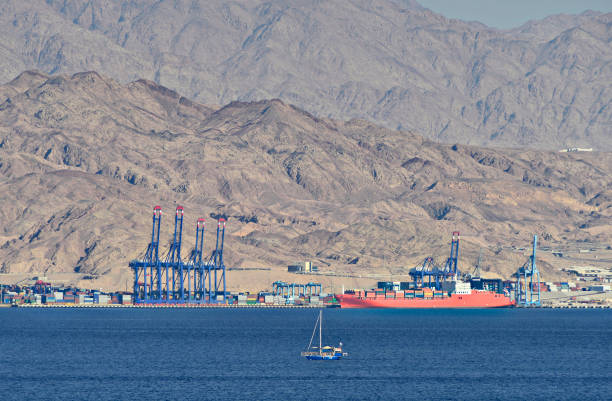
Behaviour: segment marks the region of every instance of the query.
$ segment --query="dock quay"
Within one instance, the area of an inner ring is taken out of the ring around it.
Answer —
[[[74,304],[70,305],[66,304],[19,304],[12,307],[29,308],[42,308],[46,309],[51,308],[87,308],[91,309],[108,308],[114,309],[119,308],[157,309],[217,309],[256,308],[279,309],[302,309],[333,308],[337,306],[323,305],[309,305],[270,305],[264,304],[250,305],[228,304],[186,304],[182,305],[172,304],[130,304],[126,305],[116,304]]]
[[[529,306],[525,306],[517,305],[516,308],[527,309],[608,309],[612,308],[612,306],[608,304],[543,304],[538,306],[533,305]]]

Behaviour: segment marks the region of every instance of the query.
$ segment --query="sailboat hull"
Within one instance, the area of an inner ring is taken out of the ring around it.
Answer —
[[[305,357],[309,360],[338,360],[342,358],[340,356],[330,355],[309,355]]]

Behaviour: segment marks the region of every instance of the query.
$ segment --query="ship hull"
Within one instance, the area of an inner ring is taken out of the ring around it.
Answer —
[[[339,301],[341,308],[421,308],[425,309],[432,308],[500,308],[511,307],[515,305],[508,296],[487,291],[474,291],[470,294],[453,294],[450,296],[431,298],[368,298],[362,297],[352,294],[340,294],[335,296]]]
[[[340,356],[330,355],[310,355],[305,357],[310,360],[338,360],[342,358]]]

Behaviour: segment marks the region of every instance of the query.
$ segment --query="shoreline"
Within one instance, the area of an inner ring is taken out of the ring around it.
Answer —
[[[241,305],[213,304],[172,305],[170,304],[159,305],[161,304],[130,305],[114,304],[85,304],[71,305],[27,304],[21,304],[19,305],[6,305],[6,307],[27,308],[102,308],[127,308],[146,309],[157,308],[188,309],[211,308],[220,308],[224,309],[239,308],[280,308],[284,309],[289,308],[306,308],[310,309],[317,308],[336,308],[338,307],[323,305]]]
[[[22,304],[20,305],[0,305],[0,307],[7,308],[13,307],[20,308],[62,309],[69,309],[67,308],[77,309],[81,308],[88,309],[106,308],[113,309],[120,308],[143,309],[205,309],[209,308],[224,309],[236,309],[240,308],[253,309],[324,309],[328,308],[339,309],[343,309],[337,306],[317,305],[232,305],[206,304],[180,305],[158,305],[154,304],[142,305],[132,305],[110,304],[105,305],[99,304],[77,305],[58,305],[36,304]],[[514,306],[500,309],[611,309],[612,306],[606,305],[592,304],[594,305],[551,305],[529,306]],[[405,308],[408,309],[418,309],[422,310],[427,309],[495,309],[493,308]],[[401,308],[364,308],[367,309],[403,309]]]

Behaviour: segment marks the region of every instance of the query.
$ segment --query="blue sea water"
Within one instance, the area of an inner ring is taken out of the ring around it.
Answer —
[[[328,343],[343,342],[349,357],[339,361],[309,361],[299,357],[310,339],[318,309],[41,309],[11,308],[0,310],[0,399],[79,400],[170,399],[301,400],[366,399],[370,400],[435,399],[521,400],[536,399],[549,400],[608,399],[612,398],[612,310],[550,310],[546,309],[450,310],[324,310],[323,334]]]

